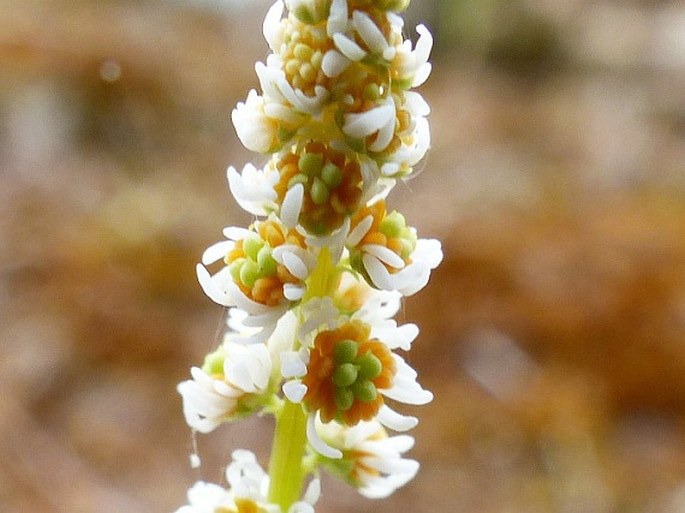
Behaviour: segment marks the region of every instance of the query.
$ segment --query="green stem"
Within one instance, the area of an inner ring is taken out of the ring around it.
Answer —
[[[285,399],[282,409],[276,413],[276,427],[269,466],[270,486],[268,500],[272,503],[279,504],[282,512],[286,513],[293,503],[299,500],[306,472],[304,461],[304,456],[306,444],[306,426],[307,418],[302,406]],[[319,255],[316,267],[307,281],[307,289],[303,302],[315,297],[332,296],[337,288],[340,280],[340,272],[336,267],[327,248],[323,248]]]
[[[276,426],[269,469],[270,479],[269,502],[278,504],[285,513],[291,505],[299,499],[305,475],[303,460],[306,442],[306,416],[301,405],[293,403],[286,399],[279,415],[277,415]]]

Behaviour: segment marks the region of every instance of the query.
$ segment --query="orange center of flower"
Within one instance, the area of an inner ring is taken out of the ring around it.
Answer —
[[[267,220],[258,224],[256,232],[253,237],[237,241],[234,247],[225,258],[225,262],[235,283],[246,296],[256,302],[269,306],[277,306],[283,299],[283,285],[287,283],[298,283],[299,280],[290,273],[285,266],[276,262],[272,255],[273,248],[288,243],[304,248],[304,237],[294,230],[287,230],[273,220]]]
[[[335,420],[350,426],[355,425],[360,421],[373,419],[384,402],[383,397],[377,390],[390,388],[397,369],[389,348],[379,340],[369,339],[370,327],[358,321],[352,321],[334,330],[323,331],[317,335],[311,352],[307,375],[302,380],[308,389],[303,401],[311,411],[319,410],[323,422]]]
[[[361,196],[362,180],[359,163],[355,160],[347,158],[344,154],[331,149],[321,143],[309,142],[297,153],[290,153],[281,158],[277,165],[281,177],[275,188],[280,203],[288,190],[298,184],[302,184],[305,190],[299,221],[308,232],[318,234],[327,234],[340,227],[346,217],[356,210]]]
[[[387,214],[385,201],[381,200],[369,207],[365,206],[352,219],[351,226],[352,230],[367,217],[371,215],[373,219],[371,227],[355,248],[350,248],[350,257],[352,268],[365,275],[365,271],[361,261],[362,255],[361,247],[368,244],[378,245],[386,247],[402,258],[406,266],[412,263],[410,256],[416,246],[416,236],[406,225],[403,217],[395,211],[391,214]],[[389,265],[384,264],[389,273],[394,273],[399,270]]]

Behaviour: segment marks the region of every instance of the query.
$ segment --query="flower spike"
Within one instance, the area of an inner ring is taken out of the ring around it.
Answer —
[[[439,241],[421,238],[400,212],[386,208],[386,199],[397,181],[410,175],[430,147],[429,106],[413,89],[430,77],[432,37],[426,26],[418,25],[416,44],[404,38],[402,14],[410,0],[277,0],[267,13],[261,30],[272,54],[254,66],[260,88],[251,90],[231,113],[237,136],[246,148],[266,156],[261,166],[228,167],[228,187],[240,207],[256,218],[248,228],[230,227],[223,230],[224,239],[208,247],[196,269],[200,286],[211,300],[227,308],[227,333],[220,347],[205,357],[204,365],[190,368],[191,378],[178,385],[186,421],[195,432],[207,433],[251,414],[273,414],[277,424],[267,473],[250,451],[236,450],[226,472],[227,487],[198,481],[188,492],[188,503],[176,513],[312,513],[320,493],[319,468],[324,468],[370,498],[384,498],[414,478],[420,464],[403,456],[415,443],[409,434],[389,435],[387,431],[404,432],[416,427],[419,419],[395,411],[396,404],[424,405],[434,396],[419,384],[418,374],[398,352],[411,350],[420,332],[415,324],[394,321],[404,298],[421,290],[443,257]]]

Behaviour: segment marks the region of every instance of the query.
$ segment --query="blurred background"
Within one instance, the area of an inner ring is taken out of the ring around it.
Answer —
[[[598,513],[685,513],[685,6],[674,0],[413,0],[407,28],[424,21],[435,33],[434,74],[421,91],[432,106],[433,149],[414,178],[398,186],[389,199],[424,236],[441,238],[446,256],[428,288],[406,302],[400,320],[417,322],[423,331],[408,358],[436,398],[430,406],[409,410],[421,418],[412,455],[424,465],[416,480],[386,501],[370,501],[328,478],[317,512]],[[221,227],[250,222],[231,199],[225,180],[225,166],[261,161],[240,147],[230,122],[230,110],[258,83],[252,66],[267,55],[260,23],[270,3],[256,0],[0,1],[0,512],[171,512],[186,502],[186,489],[198,479],[219,482],[233,448],[252,448],[266,463],[272,428],[269,419],[255,419],[197,438],[203,467],[193,471],[187,460],[193,446],[175,387],[217,342],[225,313],[202,294],[193,269],[205,247],[221,238]]]

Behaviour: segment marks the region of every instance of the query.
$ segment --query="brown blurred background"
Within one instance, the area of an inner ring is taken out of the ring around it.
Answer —
[[[423,331],[409,358],[437,399],[429,406],[410,410],[421,418],[412,455],[424,463],[416,480],[386,501],[371,501],[328,479],[317,512],[598,513],[684,513],[685,502],[685,8],[676,0],[413,0],[408,27],[425,20],[436,36],[433,76],[421,90],[432,106],[433,148],[417,176],[396,188],[389,203],[405,212],[422,236],[442,238],[446,257],[428,288],[406,302],[401,319],[419,323]],[[0,512],[140,513],[172,511],[186,502],[185,491],[198,478],[217,482],[233,448],[250,447],[266,462],[272,427],[268,419],[253,419],[198,438],[202,469],[190,469],[191,439],[174,386],[217,342],[225,313],[201,294],[192,270],[203,249],[221,237],[221,227],[250,221],[233,203],[225,182],[224,167],[260,161],[240,147],[230,123],[230,111],[257,83],[252,64],[267,55],[260,25],[269,3],[255,0],[0,1],[0,462]]]

